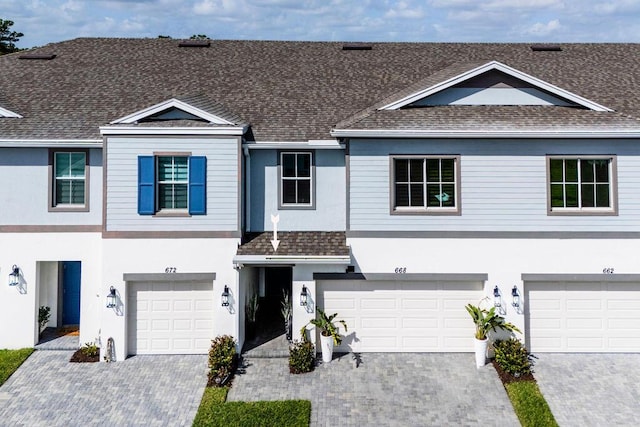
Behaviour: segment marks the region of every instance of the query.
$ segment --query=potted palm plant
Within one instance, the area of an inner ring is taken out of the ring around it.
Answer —
[[[495,306],[487,310],[471,304],[467,304],[465,307],[472,319],[476,327],[475,338],[475,350],[476,366],[479,368],[485,365],[488,343],[488,335],[490,331],[496,331],[497,329],[521,333],[521,332],[513,323],[505,322],[505,318],[495,313]]]
[[[323,362],[327,363],[331,361],[334,345],[339,346],[342,341],[338,328],[334,322],[340,323],[344,328],[345,333],[348,329],[345,320],[334,320],[337,315],[337,313],[327,316],[323,310],[318,308],[318,318],[310,320],[308,324],[302,327],[301,332],[302,337],[306,337],[306,327],[311,324],[318,328],[320,332],[320,336]]]

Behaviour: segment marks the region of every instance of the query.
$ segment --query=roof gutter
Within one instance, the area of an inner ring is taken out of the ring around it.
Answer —
[[[133,126],[103,126],[99,128],[102,135],[182,135],[233,136],[241,136],[247,131],[247,125],[243,126],[227,126],[205,127],[155,127]]]
[[[89,140],[30,140],[8,139],[0,139],[0,148],[12,148],[16,147],[23,148],[37,148],[42,147],[47,148],[51,147],[62,148],[101,148],[103,145],[103,139]]]
[[[602,131],[604,130],[561,130],[523,131],[512,130],[502,131],[442,131],[423,129],[410,130],[370,129],[332,129],[330,133],[332,137],[349,138],[471,138],[475,139],[492,138],[530,139],[541,138],[560,138],[591,139],[614,138],[640,138],[640,129]]]
[[[300,264],[320,264],[343,265],[348,265],[351,263],[351,259],[350,255],[340,256],[290,256],[284,255],[280,256],[276,255],[238,255],[233,258],[233,263],[236,268],[240,268],[246,265],[283,264],[281,265]]]

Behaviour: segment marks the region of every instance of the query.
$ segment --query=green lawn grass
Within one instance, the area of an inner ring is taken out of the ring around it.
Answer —
[[[204,426],[246,427],[261,426],[266,427],[270,426],[287,427],[305,427],[309,426],[311,410],[311,402],[304,400],[270,401],[246,402],[226,402],[227,388],[208,388],[205,391],[193,425],[197,427]]]
[[[2,385],[15,371],[33,352],[35,350],[31,348],[23,348],[25,349],[11,350],[4,349],[0,350],[0,385]]]
[[[558,425],[546,401],[540,391],[536,382],[532,381],[520,381],[506,384],[505,388],[517,415],[523,427],[537,427],[558,426]]]

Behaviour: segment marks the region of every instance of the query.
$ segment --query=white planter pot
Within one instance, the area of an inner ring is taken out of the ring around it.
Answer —
[[[482,367],[486,365],[486,359],[488,344],[488,337],[482,340],[475,339],[475,355],[477,369]]]
[[[321,347],[322,353],[322,358],[323,362],[327,363],[331,362],[334,344],[332,336],[327,337],[320,334]]]

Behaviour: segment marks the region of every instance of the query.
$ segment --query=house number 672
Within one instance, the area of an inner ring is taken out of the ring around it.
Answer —
[[[177,270],[176,267],[169,267],[165,268],[165,273],[176,273]]]

